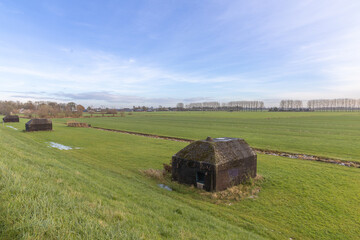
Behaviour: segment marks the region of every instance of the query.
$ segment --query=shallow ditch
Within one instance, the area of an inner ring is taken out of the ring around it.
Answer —
[[[324,157],[304,154],[292,153],[284,152],[254,148],[253,148],[257,153],[275,156],[285,157],[295,159],[307,160],[312,161],[317,161],[327,163],[335,164],[343,166],[351,167],[360,168],[360,162],[348,161],[337,159],[328,158]],[[92,128],[105,131],[117,132],[127,134],[141,136],[154,138],[181,142],[193,142],[194,140],[182,138],[172,137],[157,135],[143,133],[135,132],[120,130],[110,129],[98,127],[92,127]]]
[[[268,150],[253,148],[257,153],[269,155],[276,156],[286,157],[294,159],[299,159],[312,161],[316,161],[340,165],[350,167],[360,168],[360,163],[358,162],[348,161],[323,157],[311,155],[303,154],[291,153],[283,152]]]
[[[163,136],[150,134],[134,132],[121,130],[110,129],[98,127],[90,127],[92,128],[107,131],[123,133],[133,135],[148,137],[167,140],[173,141],[184,142],[193,142],[194,140],[182,138],[172,137]]]

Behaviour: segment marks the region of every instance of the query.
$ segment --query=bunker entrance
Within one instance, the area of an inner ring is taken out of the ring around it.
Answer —
[[[196,178],[197,188],[203,189],[205,184],[205,173],[203,172],[197,172],[196,174]]]

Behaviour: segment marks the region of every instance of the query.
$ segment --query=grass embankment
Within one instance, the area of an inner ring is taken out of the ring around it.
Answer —
[[[174,153],[187,144],[83,128],[71,128],[61,124],[54,124],[54,131],[50,132],[27,133],[0,126],[0,238],[11,239],[19,238],[28,239],[51,238],[116,239],[256,239],[356,239],[360,234],[360,220],[360,170],[341,166],[261,155],[259,156],[258,171],[264,178],[258,197],[228,204],[215,204],[210,197],[199,194],[198,190],[174,183],[168,184],[174,191],[167,191],[158,187],[157,182],[142,174],[140,170],[152,168],[161,169],[163,163],[168,163]],[[50,141],[81,148],[73,150],[63,151],[48,147],[46,143]],[[23,122],[19,124],[7,124],[21,129]]]
[[[102,118],[82,119],[78,120],[89,123],[93,126],[107,128],[162,135],[176,137],[195,139],[203,139],[208,136],[215,137],[239,137],[243,138],[253,147],[270,150],[317,155],[332,158],[354,161],[360,161],[360,148],[358,147],[360,140],[360,112],[319,112],[297,113],[243,112],[174,112],[167,113],[160,112],[154,113],[135,113],[131,116],[115,118]],[[67,120],[58,119],[54,121],[63,122]]]

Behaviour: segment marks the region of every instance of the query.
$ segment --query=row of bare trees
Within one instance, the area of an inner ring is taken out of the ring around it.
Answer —
[[[65,103],[61,103],[46,101],[38,101],[34,102],[30,101],[24,103],[17,101],[18,102],[10,101],[0,101],[0,114],[5,115],[13,114],[17,114],[21,113],[28,117],[53,117],[80,117],[85,109],[82,105],[79,105],[73,102]]]
[[[359,111],[360,109],[360,99],[354,99],[344,98],[342,99],[319,99],[311,100],[307,101],[307,108],[303,108],[303,101],[299,100],[282,100],[280,103],[280,107],[277,111],[305,111],[303,110],[310,111]],[[276,108],[271,108],[274,109]]]
[[[220,103],[218,102],[204,102],[200,103],[191,103],[186,106],[186,108],[191,109],[208,110],[216,110],[220,108]]]
[[[300,100],[281,100],[280,105],[280,109],[285,110],[298,110],[303,108],[303,102]]]
[[[260,101],[234,101],[227,103],[223,103],[222,105],[225,109],[236,110],[254,111],[259,110],[263,110],[265,107],[264,102]]]
[[[309,100],[307,104],[308,108],[312,110],[313,111],[359,111],[360,109],[360,99],[351,99],[345,98],[343,99],[323,99]]]
[[[185,109],[187,110],[202,111],[212,110],[221,111],[219,110],[226,111],[256,111],[265,109],[264,103],[261,101],[231,101],[233,102],[224,103],[220,104],[219,102],[212,102],[192,103],[188,104]],[[183,103],[178,103],[177,105],[178,109],[180,109],[179,107],[185,108],[184,107]]]
[[[281,100],[279,108],[275,107],[273,108],[269,108],[269,111],[360,111],[360,99],[354,99],[345,98],[341,99],[323,99],[311,100],[307,101],[307,107],[303,106],[303,100],[293,100],[289,99],[285,100]],[[266,109],[262,101],[234,101],[226,103],[213,102],[191,103],[185,106],[182,102],[177,104],[177,109],[189,110],[200,111],[215,110],[234,111],[253,111],[264,110]]]

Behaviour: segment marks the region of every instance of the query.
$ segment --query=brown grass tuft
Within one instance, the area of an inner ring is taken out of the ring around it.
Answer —
[[[229,188],[223,191],[211,193],[212,192],[207,192],[201,193],[202,195],[207,196],[214,200],[216,200],[216,204],[225,203],[226,203],[230,201],[240,201],[247,198],[251,198],[253,199],[257,198],[257,196],[261,189],[260,184],[264,179],[261,175],[258,175],[257,177],[243,184],[237,185]]]
[[[164,180],[164,175],[165,175],[163,170],[155,169],[149,169],[145,170],[140,171],[147,176],[151,178],[153,178],[159,180]]]
[[[90,127],[92,126],[86,123],[82,123],[74,121],[69,121],[66,123],[68,127],[84,127],[88,128],[86,127]]]
[[[172,170],[171,162],[170,164],[168,164],[164,163],[163,165],[164,171],[170,174],[171,174]]]

